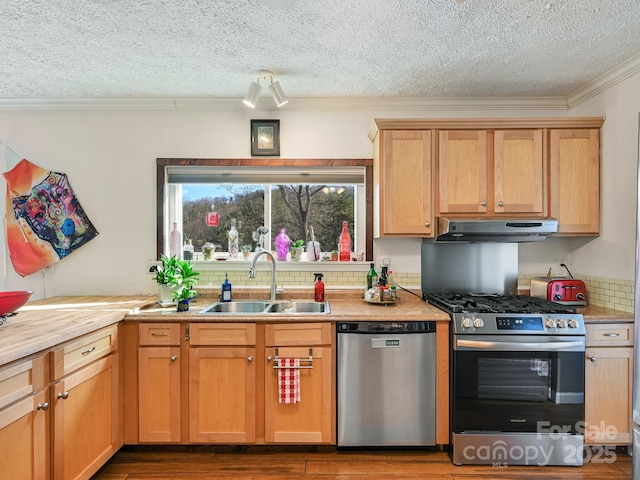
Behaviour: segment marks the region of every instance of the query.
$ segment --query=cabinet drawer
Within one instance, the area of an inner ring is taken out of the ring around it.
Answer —
[[[44,387],[44,355],[30,360],[22,361],[7,365],[0,370],[0,409],[7,405]]]
[[[174,346],[180,344],[180,324],[178,323],[167,324],[163,323],[141,323],[139,326],[139,346]]]
[[[218,346],[223,345],[237,346],[250,345],[256,345],[256,325],[251,323],[194,323],[187,326],[189,329],[190,345],[214,345]]]
[[[586,346],[620,346],[633,344],[633,323],[628,323],[613,324],[586,324]]]
[[[265,326],[265,346],[301,346],[324,345],[331,345],[331,325],[328,323],[298,323],[296,324],[274,324]]]
[[[62,346],[52,351],[52,378],[55,380],[116,350],[117,348],[117,324],[81,337]]]

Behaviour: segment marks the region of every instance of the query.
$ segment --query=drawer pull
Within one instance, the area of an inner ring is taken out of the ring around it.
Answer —
[[[59,393],[57,396],[58,399],[67,399],[69,395],[70,394],[66,391]]]
[[[248,356],[247,359],[247,360],[250,364],[253,360],[253,356]]]
[[[589,356],[588,358],[591,362],[595,363],[597,359],[595,356]]]
[[[152,336],[159,337],[163,337],[168,336],[168,333],[164,332],[165,333],[152,333]]]
[[[94,346],[92,347],[91,348],[87,350],[82,352],[82,355],[86,355],[91,353],[96,350],[96,347]]]
[[[178,357],[176,355],[172,355],[170,358],[171,362],[175,362],[176,361]]]
[[[39,403],[37,406],[37,410],[48,410],[49,406],[49,403],[47,402],[43,402],[45,403]]]
[[[604,333],[603,336],[608,337],[618,337],[619,335],[619,333]]]

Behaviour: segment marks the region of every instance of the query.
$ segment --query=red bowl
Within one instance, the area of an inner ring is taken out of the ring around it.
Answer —
[[[30,297],[33,293],[33,291],[9,291],[5,292],[0,292],[0,315],[6,315],[13,312],[24,305],[28,301]]]

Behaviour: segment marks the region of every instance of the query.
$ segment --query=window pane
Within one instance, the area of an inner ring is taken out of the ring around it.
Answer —
[[[252,251],[256,243],[252,238],[252,233],[264,224],[264,189],[262,185],[213,184],[183,184],[182,197],[183,239],[191,238],[196,252],[201,252],[204,244],[208,242],[214,244],[217,251],[228,251],[228,239],[227,234],[231,226],[231,220],[236,219],[236,226],[239,236],[239,245],[252,245]],[[218,226],[207,225],[207,215],[210,211],[218,213]]]
[[[272,185],[272,248],[276,248],[273,242],[283,227],[291,241],[302,239],[306,243],[311,240],[310,231],[313,226],[315,240],[319,242],[321,251],[329,252],[338,249],[338,243],[343,221],[347,221],[352,241],[352,252],[355,244],[354,228],[355,190],[354,185]]]

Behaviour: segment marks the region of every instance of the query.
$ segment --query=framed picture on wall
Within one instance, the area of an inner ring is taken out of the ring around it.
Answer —
[[[272,120],[251,119],[251,156],[280,156],[280,119]]]

